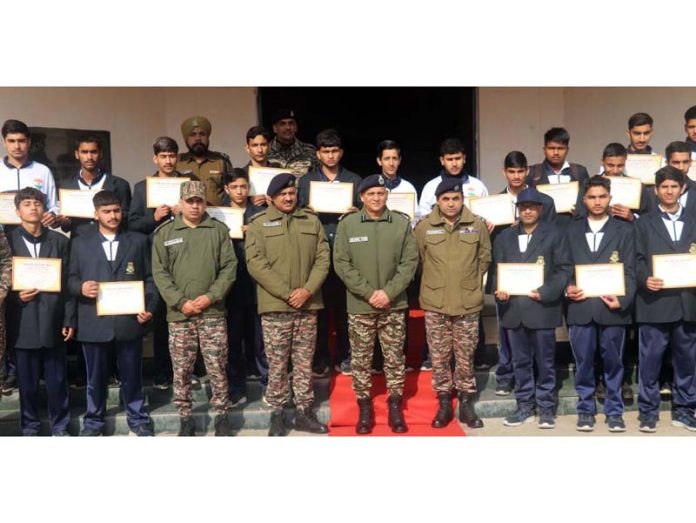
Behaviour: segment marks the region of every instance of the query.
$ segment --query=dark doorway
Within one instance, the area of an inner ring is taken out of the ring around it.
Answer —
[[[298,122],[298,138],[312,144],[318,132],[326,128],[335,128],[342,136],[345,152],[342,162],[347,168],[363,176],[379,172],[375,159],[377,143],[385,139],[396,140],[402,147],[403,162],[399,173],[414,184],[420,192],[425,183],[439,172],[438,148],[441,140],[455,135],[464,141],[467,154],[467,172],[475,175],[477,162],[475,143],[475,89],[470,87],[452,88],[394,87],[263,87],[258,90],[261,121],[270,129],[270,117],[279,108],[291,108],[296,111]]]

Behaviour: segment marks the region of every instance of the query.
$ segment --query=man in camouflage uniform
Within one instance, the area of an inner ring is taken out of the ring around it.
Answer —
[[[275,135],[270,144],[269,162],[280,164],[282,168],[289,168],[298,178],[319,166],[316,154],[316,149],[313,145],[303,142],[296,138],[297,124],[295,113],[292,109],[281,109],[274,114],[272,121],[273,131]]]
[[[322,225],[313,210],[297,208],[296,178],[291,174],[284,173],[274,177],[268,187],[268,194],[274,205],[250,218],[245,245],[248,271],[258,284],[258,311],[261,316],[264,341],[269,367],[268,385],[265,398],[274,409],[271,415],[269,436],[283,436],[287,434],[283,419],[283,408],[288,398],[288,362],[291,357],[293,367],[292,385],[296,405],[295,430],[326,434],[328,428],[319,422],[311,407],[314,399],[312,384],[312,363],[315,347],[317,328],[317,310],[323,308],[321,286],[328,274],[330,253]]]
[[[6,347],[5,300],[10,289],[11,285],[11,268],[12,264],[11,260],[12,256],[9,244],[2,226],[0,224],[0,390],[2,390],[4,374],[4,367]]]
[[[224,194],[223,173],[232,171],[232,165],[228,156],[223,153],[209,150],[209,137],[212,129],[210,121],[202,116],[193,116],[184,121],[181,126],[181,131],[189,152],[180,155],[176,168],[183,176],[194,176],[205,184],[206,192],[206,199],[209,205],[216,206],[223,205]]]
[[[169,345],[173,367],[174,403],[179,413],[181,425],[180,436],[195,436],[195,425],[192,415],[191,376],[199,346],[206,366],[212,389],[211,404],[216,412],[215,435],[233,435],[226,413],[230,408],[228,397],[227,366],[227,338],[224,299],[235,280],[237,261],[229,236],[229,227],[206,214],[206,189],[201,181],[189,181],[181,184],[179,205],[181,213],[158,227],[154,233],[152,261],[154,280],[167,306],[167,318],[169,329]]]
[[[387,193],[384,175],[370,175],[361,182],[358,189],[363,206],[362,210],[345,214],[339,222],[334,243],[334,269],[346,286],[349,336],[352,349],[352,379],[360,410],[356,433],[363,434],[371,432],[374,425],[374,414],[370,395],[372,360],[376,334],[378,335],[384,356],[384,366],[388,392],[388,422],[394,433],[408,431],[402,412],[402,399],[405,371],[405,358],[403,350],[406,332],[405,310],[408,306],[406,290],[416,271],[418,260],[417,247],[411,229],[409,216],[386,208]]]
[[[464,205],[461,179],[447,179],[440,182],[435,191],[436,207],[416,226],[415,235],[418,246],[422,271],[420,294],[420,304],[425,313],[426,335],[432,358],[433,371],[432,382],[439,399],[439,407],[432,424],[435,429],[447,426],[453,417],[451,393],[454,387],[459,393],[459,420],[472,428],[481,428],[483,424],[473,408],[476,386],[473,364],[474,352],[478,342],[480,312],[483,308],[483,294],[482,281],[491,261],[491,245],[487,227],[480,218],[476,217]],[[452,375],[451,364],[452,354],[455,359],[454,381]]]

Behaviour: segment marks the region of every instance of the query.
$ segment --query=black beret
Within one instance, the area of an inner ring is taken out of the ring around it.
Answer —
[[[269,184],[267,191],[267,196],[274,197],[278,193],[283,190],[290,187],[296,187],[296,178],[293,174],[289,173],[282,173],[273,177],[273,178]]]
[[[283,108],[276,111],[273,115],[271,122],[271,124],[275,124],[279,121],[285,119],[292,119],[296,120],[295,111],[292,109]]]
[[[543,205],[544,202],[541,193],[537,190],[533,188],[529,187],[520,192],[517,196],[516,205],[520,206],[519,205],[523,203],[534,203]]]
[[[365,177],[360,183],[358,187],[358,193],[362,194],[362,193],[371,188],[376,187],[385,187],[385,180],[383,175],[379,174],[376,174]]]
[[[441,181],[438,185],[435,191],[435,196],[436,198],[443,194],[447,192],[454,192],[463,193],[462,179],[453,177]]]

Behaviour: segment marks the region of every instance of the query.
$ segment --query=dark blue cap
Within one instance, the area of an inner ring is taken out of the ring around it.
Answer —
[[[542,205],[544,204],[543,196],[539,191],[533,188],[529,187],[520,192],[517,196],[516,205],[518,206],[523,203],[534,203]]]
[[[458,178],[448,178],[440,182],[437,187],[435,191],[435,196],[436,198],[445,193],[450,192],[454,192],[463,193],[463,187],[461,178],[457,177]]]
[[[358,193],[362,194],[365,191],[374,187],[385,187],[386,180],[383,175],[379,174],[374,174],[366,177],[361,181],[358,187]]]
[[[283,190],[290,187],[296,187],[296,178],[293,174],[289,173],[282,173],[277,175],[273,178],[269,184],[267,191],[267,196],[274,197],[278,193]]]
[[[281,120],[287,119],[291,119],[296,120],[295,111],[292,109],[287,108],[283,108],[276,111],[273,115],[271,122],[274,125]]]

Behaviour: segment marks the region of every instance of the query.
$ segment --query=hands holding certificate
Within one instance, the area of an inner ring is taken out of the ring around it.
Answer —
[[[585,295],[583,290],[578,287],[574,285],[569,285],[566,290],[567,297],[571,300],[576,302],[583,301],[589,297]],[[620,309],[620,303],[617,296],[611,295],[607,296],[598,296],[605,304],[608,308],[612,310],[616,310]]]
[[[508,301],[511,296],[509,292],[497,290],[495,294],[496,299],[503,302]],[[539,292],[535,290],[528,293],[527,297],[536,301],[540,301],[541,299]]]

